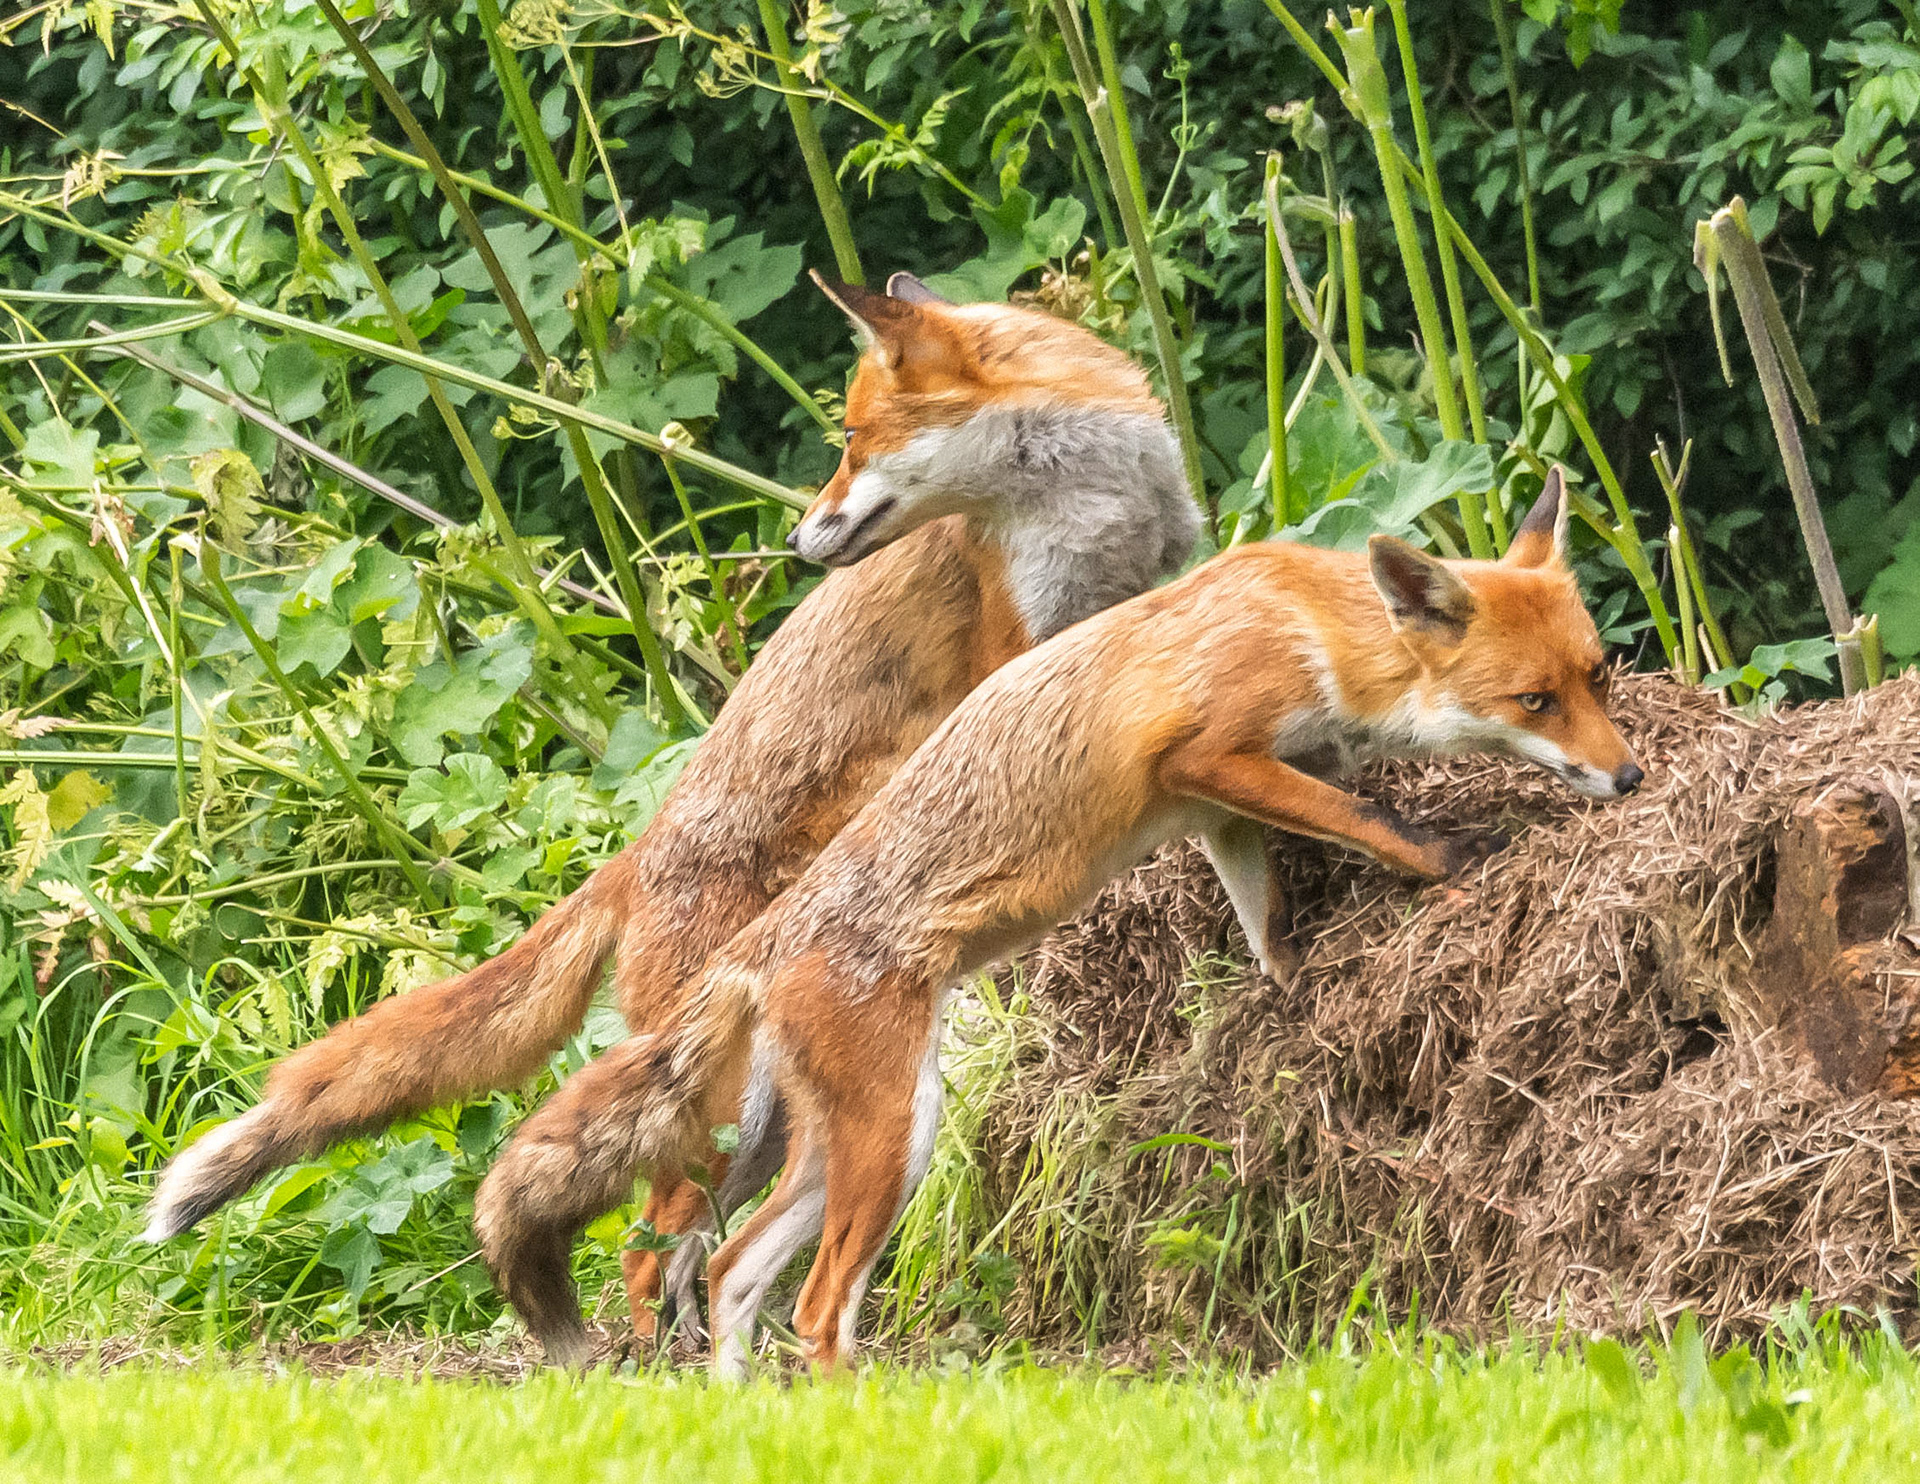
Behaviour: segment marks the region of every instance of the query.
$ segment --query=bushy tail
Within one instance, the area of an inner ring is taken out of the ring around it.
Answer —
[[[585,1358],[588,1343],[570,1273],[571,1244],[587,1223],[630,1198],[637,1174],[702,1158],[713,1124],[732,1116],[713,1103],[732,1063],[744,1065],[754,1010],[757,976],[730,966],[710,971],[676,1029],[634,1036],[578,1072],[522,1125],[475,1195],[475,1226],[483,1255],[496,1282],[556,1363],[576,1364]]]
[[[580,1024],[630,910],[637,866],[631,849],[602,866],[580,889],[551,909],[511,949],[469,972],[382,1002],[285,1059],[273,1070],[262,1104],[201,1139],[167,1165],[151,1203],[145,1239],[158,1242],[186,1230],[277,1168],[429,1108],[516,1084],[532,1075]]]

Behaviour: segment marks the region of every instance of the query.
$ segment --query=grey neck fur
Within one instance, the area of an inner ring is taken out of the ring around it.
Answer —
[[[1158,416],[1056,405],[984,410],[959,427],[921,435],[908,449],[887,457],[889,480],[934,487],[972,518],[979,532],[1004,550],[1011,596],[1034,642],[1151,587],[1190,557],[1201,515],[1187,488],[1177,446],[1167,424]]]

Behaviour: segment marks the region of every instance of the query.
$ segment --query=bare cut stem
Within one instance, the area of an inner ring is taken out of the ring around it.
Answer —
[[[1827,621],[1837,646],[1843,690],[1849,697],[1867,686],[1867,673],[1857,632],[1824,523],[1792,405],[1788,371],[1781,365],[1784,357],[1776,343],[1765,299],[1771,293],[1760,253],[1737,200],[1713,214],[1708,226],[1718,245],[1757,372]]]

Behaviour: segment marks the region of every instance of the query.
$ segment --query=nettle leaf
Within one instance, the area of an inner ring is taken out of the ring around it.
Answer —
[[[397,699],[389,736],[403,759],[420,766],[438,763],[443,754],[443,739],[448,733],[473,734],[483,729],[503,705],[531,676],[533,653],[531,626],[517,621],[449,664],[443,658],[423,668]]]
[[[491,759],[480,754],[464,753],[447,758],[445,773],[425,767],[414,770],[398,801],[404,823],[411,829],[429,821],[442,831],[462,828],[476,820],[501,808],[506,803],[508,786],[506,775]]]

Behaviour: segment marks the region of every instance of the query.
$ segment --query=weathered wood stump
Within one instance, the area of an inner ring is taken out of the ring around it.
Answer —
[[[1755,953],[1754,989],[1778,1026],[1792,1036],[1824,1078],[1836,1091],[1906,1097],[1920,1092],[1920,953],[1911,940],[1892,935],[1908,919],[1911,880],[1908,833],[1900,802],[1884,788],[1862,779],[1838,782],[1796,805],[1780,831],[1772,915]]]

